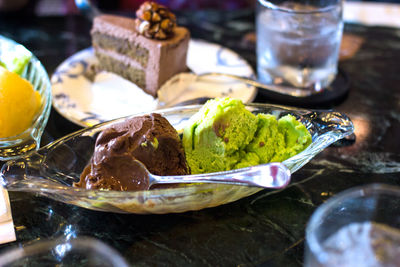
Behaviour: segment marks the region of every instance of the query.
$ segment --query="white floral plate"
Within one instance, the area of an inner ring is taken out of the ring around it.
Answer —
[[[221,97],[228,96],[240,99],[246,103],[253,101],[258,89],[243,83],[227,79],[213,82],[197,82],[192,79],[186,79],[184,74],[180,80],[179,91],[175,86],[164,89],[159,99],[154,99],[149,95],[145,94],[138,86],[116,75],[106,72],[95,74],[92,67],[98,64],[92,48],[87,48],[73,55],[64,61],[56,70],[51,78],[53,97],[53,106],[59,113],[69,120],[81,126],[91,126],[102,122],[140,112],[149,112],[158,108],[160,102],[180,102],[199,97]],[[249,77],[254,76],[254,72],[248,63],[233,51],[219,45],[197,40],[191,40],[189,45],[187,65],[194,73],[199,74],[206,72],[218,72],[234,74]]]

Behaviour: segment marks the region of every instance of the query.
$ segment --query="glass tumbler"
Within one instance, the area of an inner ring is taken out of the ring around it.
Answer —
[[[305,266],[331,267],[335,266],[342,267],[372,266],[376,267],[383,266],[391,267],[400,266],[400,187],[380,184],[372,184],[365,186],[353,188],[338,194],[330,199],[318,208],[311,217],[306,229],[306,239]]]
[[[23,266],[83,266],[94,267],[98,266],[107,267],[126,267],[130,266],[118,252],[106,244],[99,240],[89,237],[78,237],[68,240],[61,238],[49,240],[41,240],[22,247],[20,246],[4,250],[0,255],[0,266],[16,267]]]
[[[282,85],[282,93],[294,96],[307,96],[320,92],[332,82],[336,76],[339,52],[343,29],[343,21],[342,16],[343,0],[290,0],[286,1],[278,0],[257,0],[256,12],[257,52],[257,65],[258,79],[264,83]]]

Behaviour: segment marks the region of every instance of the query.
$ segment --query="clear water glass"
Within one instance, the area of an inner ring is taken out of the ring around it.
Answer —
[[[63,266],[114,267],[126,267],[130,266],[122,256],[114,249],[100,240],[83,236],[72,238],[61,237],[56,239],[34,241],[30,243],[22,245],[18,245],[4,250],[0,255],[0,266],[15,267],[19,267],[24,266],[28,267],[33,266]]]
[[[310,267],[362,267],[391,267],[400,266],[400,187],[380,184],[372,184],[365,186],[353,188],[336,195],[320,206],[312,216],[306,228],[306,239],[305,266]]]
[[[275,0],[258,0],[256,10],[257,48],[257,67],[258,77],[261,82],[272,84],[276,84],[294,87],[292,91],[286,93],[295,96],[305,96],[320,92],[332,83],[337,73],[338,58],[343,29],[343,21],[342,16],[343,0],[291,0],[287,1]]]

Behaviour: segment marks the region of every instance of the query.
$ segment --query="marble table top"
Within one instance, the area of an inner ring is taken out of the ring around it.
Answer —
[[[229,204],[204,210],[177,214],[155,215],[135,215],[104,213],[83,209],[26,193],[9,192],[17,241],[0,246],[0,253],[10,247],[31,244],[48,238],[89,236],[100,240],[117,250],[128,262],[136,266],[168,266],[172,265],[213,266],[302,266],[304,250],[304,232],[306,224],[314,210],[331,196],[350,187],[372,183],[383,183],[400,186],[400,75],[400,29],[396,28],[346,23],[344,33],[362,40],[360,47],[354,54],[340,61],[340,68],[350,77],[350,87],[348,95],[338,103],[328,104],[322,108],[332,108],[349,115],[355,126],[355,141],[346,142],[327,148],[293,176],[293,184],[284,190],[274,192],[262,191],[254,195]],[[79,16],[30,18],[0,16],[0,33],[23,44],[41,60],[50,75],[65,58],[90,45],[90,22]],[[254,29],[254,15],[252,10],[243,10],[226,14],[213,10],[179,15],[181,23],[190,27],[193,37],[219,43],[241,54],[255,68],[254,40],[250,37]],[[53,110],[42,143],[47,143],[80,128],[62,117]],[[257,95],[255,102],[272,102],[264,96]]]

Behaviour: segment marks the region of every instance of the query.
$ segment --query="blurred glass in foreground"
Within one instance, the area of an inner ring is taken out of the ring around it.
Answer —
[[[331,267],[335,266],[339,267],[393,267],[400,266],[400,188],[388,185],[372,184],[347,190],[333,197],[318,208],[312,216],[306,229],[306,240],[305,267]]]
[[[101,241],[92,238],[84,237],[79,237],[74,239],[68,240],[60,239],[41,241],[22,247],[18,247],[6,250],[0,255],[0,266],[78,266],[84,266],[123,267],[129,267],[128,263],[121,257],[119,253]]]

